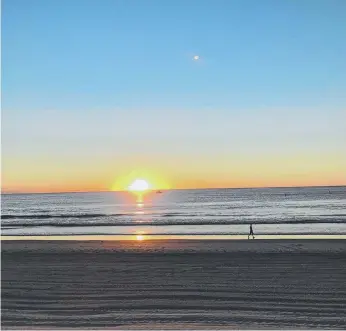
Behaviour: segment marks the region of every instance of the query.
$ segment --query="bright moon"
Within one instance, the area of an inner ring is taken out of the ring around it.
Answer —
[[[195,60],[199,60],[199,56],[197,55],[196,55],[192,58]]]
[[[131,191],[145,191],[149,189],[149,185],[148,182],[142,179],[137,179],[127,188]]]

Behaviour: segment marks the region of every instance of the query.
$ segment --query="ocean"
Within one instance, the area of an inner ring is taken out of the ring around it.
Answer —
[[[248,235],[249,225],[253,224],[255,235],[331,235],[346,234],[346,186],[333,187],[266,188],[228,189],[173,190],[147,193],[141,197],[130,192],[105,192],[42,194],[2,194],[2,235],[136,235],[140,234],[153,236],[162,235],[194,236],[201,235],[211,236],[232,235]]]

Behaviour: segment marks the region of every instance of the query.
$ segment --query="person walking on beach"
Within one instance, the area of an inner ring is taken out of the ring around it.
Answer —
[[[250,224],[250,232],[248,236],[248,238],[249,240],[251,235],[252,236],[254,240],[255,238],[253,230],[252,224]]]

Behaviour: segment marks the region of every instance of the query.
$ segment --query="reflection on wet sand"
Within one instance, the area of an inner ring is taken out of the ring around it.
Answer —
[[[126,235],[47,235],[17,235],[1,236],[0,241],[17,240],[50,240],[85,241],[121,241],[136,240],[136,233],[132,234]],[[229,241],[238,240],[243,240],[247,239],[247,235],[175,235],[162,235],[146,234],[146,240],[183,240],[231,240]],[[346,239],[346,235],[258,235],[255,241],[283,239],[286,240],[296,240],[305,239],[309,240],[322,239],[328,240],[329,239]]]
[[[145,239],[144,235],[140,234],[138,234],[137,236],[136,234],[136,239],[139,241],[143,241]]]

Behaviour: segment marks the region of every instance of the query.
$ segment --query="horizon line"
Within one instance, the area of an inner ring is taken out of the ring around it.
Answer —
[[[163,189],[147,190],[150,191],[169,191],[190,190],[218,190],[223,189],[227,190],[248,189],[266,189],[271,188],[275,189],[284,188],[307,188],[330,187],[346,187],[346,182],[345,184],[335,185],[320,185],[286,186],[270,186],[248,187],[217,187],[195,188],[179,188]],[[119,192],[128,192],[128,190],[91,190],[89,191],[66,191],[48,192],[50,191],[44,192],[35,192],[31,191],[27,192],[5,192],[1,191],[1,195],[14,195],[19,194],[17,195],[32,194],[57,194],[80,193],[96,193]]]

